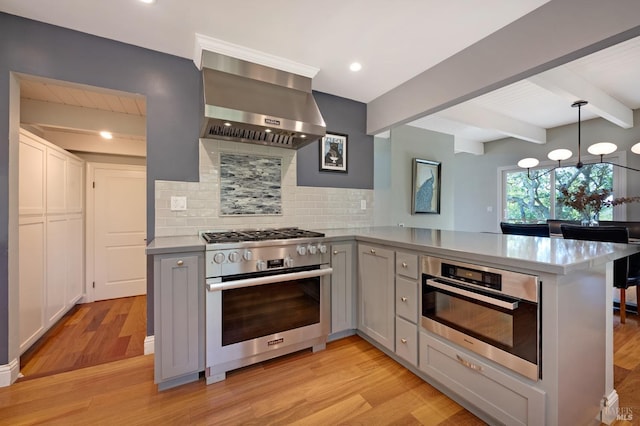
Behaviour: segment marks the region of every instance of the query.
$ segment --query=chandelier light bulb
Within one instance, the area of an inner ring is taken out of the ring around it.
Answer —
[[[601,156],[610,154],[616,151],[618,147],[614,144],[609,142],[601,142],[592,145],[588,147],[587,151],[593,155],[597,155]]]
[[[550,160],[557,161],[561,161],[569,159],[573,155],[571,150],[566,149],[556,149],[548,153],[548,157]]]
[[[640,154],[640,142],[637,143],[631,147],[631,151],[636,154]]]
[[[517,165],[522,168],[531,168],[536,166],[539,164],[539,160],[538,160],[534,158],[525,158],[519,161],[518,161]]]

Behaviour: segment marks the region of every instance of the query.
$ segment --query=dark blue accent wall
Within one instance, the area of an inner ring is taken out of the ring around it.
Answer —
[[[320,172],[320,141],[310,144],[300,149],[297,155],[297,183],[301,186],[373,189],[373,155],[374,151],[373,136],[366,135],[366,104],[332,95],[314,91],[314,96],[327,126],[327,131],[348,135],[348,155],[347,174],[332,172]]]
[[[0,12],[0,365],[9,363],[8,278],[8,173],[11,166],[8,162],[9,139],[9,74],[14,72],[146,95],[147,105],[147,236],[150,241],[154,236],[155,220],[154,180],[197,181],[199,176],[198,163],[198,139],[203,114],[202,87],[200,72],[191,60],[177,57],[6,14]],[[318,146],[314,143],[298,155],[298,185],[368,188],[373,188],[373,139],[365,135],[366,108],[364,104],[316,92],[319,105],[330,130],[349,134],[349,175],[331,176],[318,173]],[[148,288],[147,334],[153,334],[153,269],[150,259],[147,265]]]

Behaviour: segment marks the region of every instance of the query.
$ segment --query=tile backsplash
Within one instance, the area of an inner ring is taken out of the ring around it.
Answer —
[[[207,139],[201,139],[200,144],[200,182],[155,181],[155,237],[170,236],[197,235],[199,231],[250,228],[262,228],[295,226],[308,229],[320,229],[371,226],[373,221],[374,190],[297,186],[296,171],[296,150]],[[221,216],[220,211],[220,189],[219,184],[220,152],[253,155],[262,155],[282,158],[282,215],[273,215]],[[170,210],[172,196],[187,197],[187,209],[179,211]],[[366,204],[366,209],[361,209],[363,199]]]

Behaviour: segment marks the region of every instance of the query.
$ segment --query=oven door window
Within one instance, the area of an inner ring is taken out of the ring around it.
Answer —
[[[517,307],[513,310],[503,308],[429,286],[423,285],[423,316],[483,341],[536,364],[538,356],[537,344],[538,340],[538,322],[537,305],[523,300],[517,300]]]
[[[222,293],[222,345],[224,346],[319,323],[320,319],[320,278],[313,278],[225,290]]]

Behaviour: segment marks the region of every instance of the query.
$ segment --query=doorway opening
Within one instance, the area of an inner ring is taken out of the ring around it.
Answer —
[[[20,134],[18,152],[18,232],[19,259],[18,314],[13,326],[18,328],[21,375],[26,378],[47,375],[143,354],[146,334],[146,155],[146,100],[144,96],[101,88],[29,76],[20,76]],[[100,136],[102,131],[110,131],[110,140]]]

